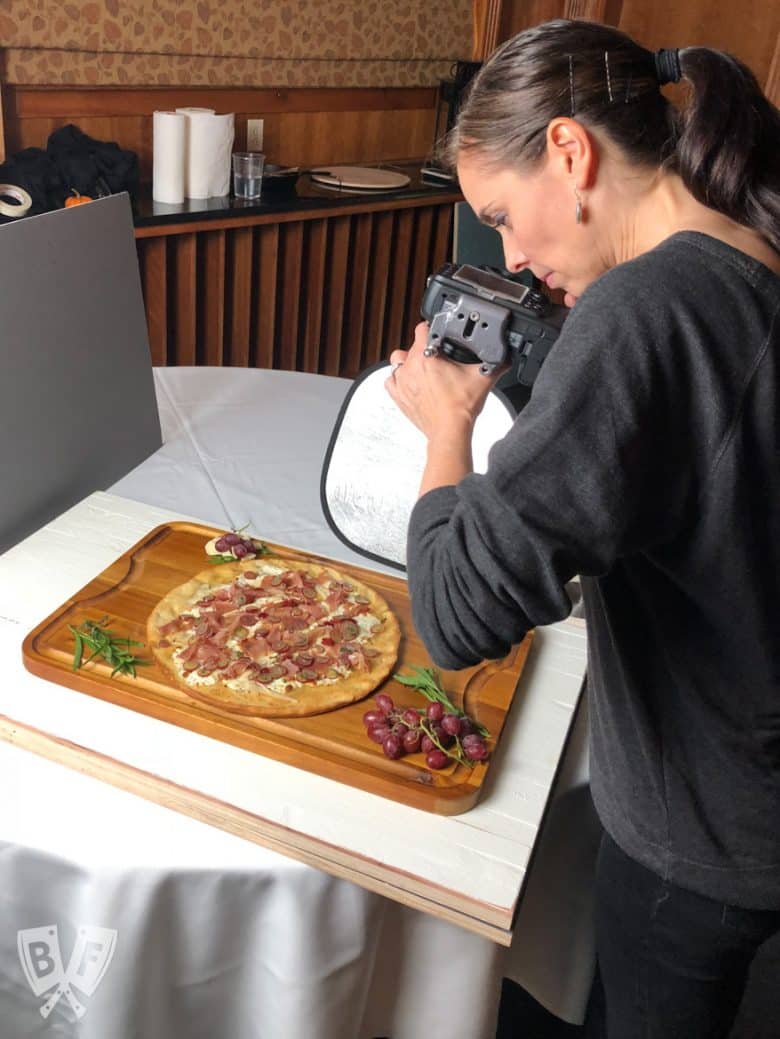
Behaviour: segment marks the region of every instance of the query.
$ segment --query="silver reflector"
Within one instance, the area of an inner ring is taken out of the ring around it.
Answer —
[[[329,524],[338,537],[355,551],[384,563],[405,569],[407,524],[417,498],[426,457],[426,439],[401,412],[387,393],[384,384],[390,372],[390,364],[383,362],[359,376],[347,396],[334,429],[324,462],[321,485],[323,511]],[[472,444],[475,472],[485,472],[489,448],[507,433],[514,421],[514,409],[500,392],[492,391],[476,423]]]

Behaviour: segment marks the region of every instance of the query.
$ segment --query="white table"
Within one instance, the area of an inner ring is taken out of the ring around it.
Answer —
[[[434,817],[37,679],[22,669],[18,647],[26,631],[153,526],[184,514],[224,527],[247,524],[260,537],[364,565],[324,524],[318,501],[319,474],[326,442],[348,382],[293,373],[162,368],[155,373],[165,446],[105,494],[94,495],[0,558],[0,647],[8,674],[0,695],[0,767],[6,796],[0,809],[0,890],[14,892],[8,925],[0,935],[0,1018],[13,1022],[13,1036],[40,1034],[41,1020],[16,953],[17,931],[59,922],[65,963],[79,924],[91,924],[118,931],[113,959],[80,1024],[79,1036],[232,1036],[417,1039],[421,1035],[492,1039],[500,977],[511,975],[554,1012],[569,1020],[580,1020],[592,970],[589,873],[596,834],[583,786],[586,777],[582,717],[570,741],[553,809],[539,839],[540,824],[579,695],[585,664],[585,630],[574,620],[539,631],[481,803],[462,817]],[[211,827],[221,802],[241,810],[240,837]],[[150,793],[144,777],[164,775],[172,791],[166,807],[136,797]],[[75,1016],[63,997],[48,1020],[61,1026]],[[512,921],[532,850],[535,857],[520,904],[511,949]]]

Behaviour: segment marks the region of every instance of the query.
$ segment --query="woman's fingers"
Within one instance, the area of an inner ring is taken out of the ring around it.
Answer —
[[[414,339],[412,349],[424,349],[427,344],[429,329],[429,325],[426,321],[422,321],[415,326]]]
[[[389,357],[389,363],[394,367],[405,362],[408,351],[397,349],[392,351]]]

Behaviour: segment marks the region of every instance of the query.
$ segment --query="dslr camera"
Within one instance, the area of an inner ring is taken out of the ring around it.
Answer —
[[[479,365],[482,372],[488,376],[499,367],[511,364],[511,370],[499,384],[531,387],[550,349],[558,337],[568,311],[566,307],[552,303],[540,289],[537,281],[530,287],[486,267],[446,264],[429,277],[421,306],[421,315],[430,325],[425,353],[429,356],[440,354],[458,363]]]

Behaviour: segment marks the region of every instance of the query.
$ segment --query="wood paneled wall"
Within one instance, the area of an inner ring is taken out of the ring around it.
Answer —
[[[474,35],[482,43],[479,58],[486,58],[498,44],[526,28],[554,18],[580,18],[599,21],[618,27],[646,47],[653,50],[663,47],[708,46],[732,53],[751,68],[770,99],[780,106],[780,4],[757,0],[746,0],[738,5],[722,3],[718,0],[690,0],[686,4],[675,0],[475,0],[482,27]]]
[[[365,205],[311,214],[310,218],[271,222],[267,219],[176,226],[169,235],[156,229],[139,229],[137,243],[153,364],[158,365],[220,365],[265,367],[353,377],[398,346],[408,346],[412,337],[427,276],[451,256],[452,203],[420,204],[412,202],[371,209]]]
[[[51,131],[70,122],[97,139],[115,141],[139,155],[142,181],[152,180],[152,112],[184,106],[205,107],[236,114],[236,149],[245,148],[247,118],[264,118],[264,149],[269,161],[287,165],[388,161],[427,156],[432,148],[436,103],[435,88],[253,89],[157,87],[121,88],[111,87],[69,88],[6,86],[3,97],[7,155],[28,147],[43,147]]]

